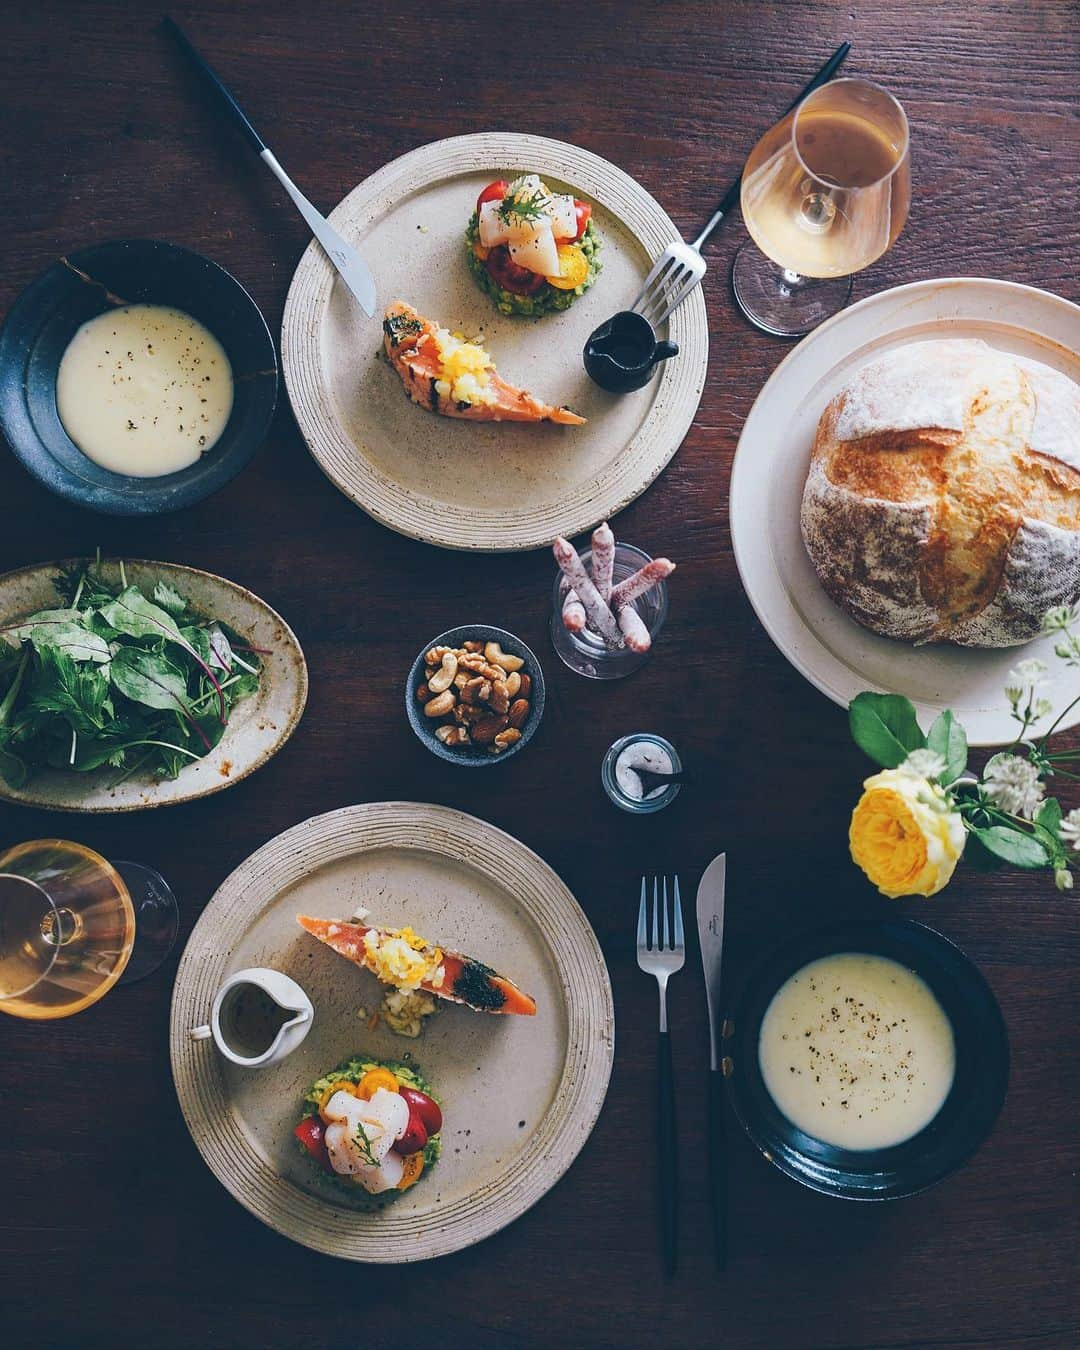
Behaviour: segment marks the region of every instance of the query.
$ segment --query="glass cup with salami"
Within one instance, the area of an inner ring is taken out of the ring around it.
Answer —
[[[900,103],[882,87],[861,79],[836,79],[817,88],[761,139],[749,156],[742,176],[740,209],[752,240],[737,252],[732,269],[733,292],[742,312],[761,330],[783,337],[803,336],[846,305],[852,289],[852,274],[869,266],[892,246],[906,222],[910,200],[910,138],[907,117]]]
[[[130,983],[156,970],[170,950],[177,931],[177,905],[169,887],[155,871],[137,863],[112,863],[85,846],[67,840],[47,839],[22,843],[0,853],[0,1012],[32,1020],[63,1018],[81,1012],[103,997],[117,982]]]
[[[660,633],[668,612],[667,579],[676,568],[667,558],[653,558],[634,546],[618,542],[606,522],[593,532],[590,548],[580,553],[564,538],[557,539],[552,549],[559,567],[555,580],[552,601],[551,635],[556,654],[572,670],[591,679],[618,679],[632,673],[647,660],[654,641]]]

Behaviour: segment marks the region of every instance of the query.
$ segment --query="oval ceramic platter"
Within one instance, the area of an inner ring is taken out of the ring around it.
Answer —
[[[967,649],[947,644],[908,645],[876,635],[853,621],[828,599],[805,552],[800,531],[800,508],[816,427],[821,413],[858,366],[892,348],[930,338],[981,338],[995,348],[1036,359],[1080,381],[1080,308],[1048,292],[1008,282],[974,278],[952,278],[905,285],[868,297],[826,322],[792,351],[762,389],[743,427],[733,467],[730,500],[731,531],[741,579],[759,619],[787,659],[822,692],[843,707],[862,689],[902,693],[915,704],[924,728],[946,707],[962,720],[972,745],[994,745],[1012,740],[1017,729],[1004,694],[1008,673],[1024,656],[1045,658],[1054,681],[1047,691],[1059,710],[1080,694],[1080,670],[1066,666],[1053,654],[1054,638],[1042,638],[1024,646],[990,650]],[[1080,722],[1080,705],[1062,722],[1062,729]]]
[[[47,770],[36,772],[25,785],[15,790],[0,779],[0,800],[46,809],[100,813],[138,810],[193,800],[230,787],[259,768],[284,745],[300,720],[307,700],[308,680],[305,658],[293,631],[269,605],[244,587],[205,571],[173,563],[124,559],[126,583],[139,585],[147,595],[159,579],[168,582],[199,612],[221,620],[267,654],[261,656],[263,675],[258,692],[233,706],[223,738],[210,754],[182,769],[175,779],[156,779],[138,772],[118,783],[118,770],[106,768],[86,773]],[[58,603],[53,582],[59,571],[84,560],[70,559],[23,568],[0,576],[0,627]],[[99,565],[106,581],[120,583],[120,561],[104,560]]]
[[[602,1107],[612,1066],[614,1021],[610,981],[595,935],[573,896],[550,868],[524,845],[480,820],[440,806],[389,801],[348,807],[308,820],[261,847],[224,882],[200,917],[180,963],[172,1002],[170,1048],[178,1099],[193,1139],[213,1173],[249,1211],[285,1236],[319,1251],[357,1261],[401,1263],[439,1256],[482,1240],[519,1216],[552,1187],[580,1152]],[[443,1106],[442,1158],[415,1187],[380,1210],[370,1210],[318,1170],[292,1137],[305,1092],[318,1077],[358,1051],[393,1060],[411,1052]],[[443,1001],[417,1041],[365,1026],[367,1010],[376,1008],[386,987],[298,928],[296,914],[347,919],[360,905],[371,911],[371,924],[412,928],[448,948],[460,949],[502,971],[537,999],[535,1017],[486,1015]],[[315,1006],[312,1031],[293,1055],[272,1068],[242,1071],[223,1059],[210,1040],[190,1040],[189,1029],[206,1021],[216,990],[230,973],[251,966],[272,966],[300,982]]]
[[[668,334],[682,349],[642,391],[621,397],[602,392],[585,374],[581,354],[589,333],[606,318],[633,303],[654,258],[679,234],[658,202],[629,176],[598,156],[568,144],[538,136],[486,133],[438,141],[396,159],[353,190],[331,214],[331,223],[360,251],[376,277],[380,308],[372,320],[365,317],[316,243],[303,256],[289,291],[282,328],[283,369],[296,418],[317,463],[337,487],[372,516],[398,532],[448,548],[503,552],[545,546],[558,534],[575,535],[618,511],[646,489],[674,455],[693,420],[704,385],[709,345],[705,306],[700,286],[672,317]],[[479,289],[466,266],[464,232],[478,194],[492,179],[537,171],[553,189],[570,191],[593,203],[604,268],[594,284],[568,310],[536,320],[502,315]],[[394,369],[380,357],[382,311],[398,298],[445,327],[482,338],[503,377],[553,404],[566,404],[590,420],[582,427],[468,422],[440,417],[410,402]]]

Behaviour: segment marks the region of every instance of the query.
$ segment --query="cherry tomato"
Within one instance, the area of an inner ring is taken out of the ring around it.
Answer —
[[[324,1138],[324,1125],[317,1116],[308,1116],[294,1128],[293,1134],[307,1150],[315,1161],[327,1172],[333,1172]]]
[[[587,225],[592,213],[592,206],[585,202],[575,199],[574,205],[577,224],[577,232],[574,237],[574,241],[581,239],[585,232]]]
[[[420,1118],[429,1136],[440,1132],[443,1122],[441,1109],[429,1095],[421,1091],[406,1087],[401,1087],[400,1094],[408,1105],[411,1113],[415,1113]]]
[[[404,1157],[421,1151],[426,1145],[428,1141],[428,1133],[418,1111],[410,1108],[409,1120],[405,1132],[394,1142],[393,1149]]]
[[[396,1093],[399,1089],[398,1080],[394,1074],[385,1068],[379,1067],[366,1072],[355,1089],[355,1095],[362,1100],[370,1100],[380,1088]]]
[[[518,266],[511,260],[508,248],[503,244],[491,249],[486,262],[486,267],[498,286],[514,294],[521,295],[531,295],[544,284],[544,277]]]
[[[557,289],[572,290],[584,283],[588,277],[588,262],[581,248],[573,244],[563,244],[558,246],[558,256],[560,267],[559,276],[550,276],[545,279]]]
[[[424,1159],[421,1151],[404,1157],[402,1177],[397,1186],[397,1190],[405,1190],[412,1186],[419,1178],[424,1168]]]
[[[492,201],[503,201],[509,187],[507,180],[496,180],[491,183],[479,194],[476,205],[477,213],[485,202]]]

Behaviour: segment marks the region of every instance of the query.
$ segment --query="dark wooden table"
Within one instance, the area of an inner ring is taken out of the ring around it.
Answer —
[[[363,799],[402,798],[455,804],[513,833],[548,859],[583,903],[608,957],[619,1023],[614,1077],[597,1130],[565,1180],[498,1239],[429,1265],[387,1270],[349,1266],[290,1244],[242,1211],[202,1164],[177,1110],[167,1059],[167,1014],[175,963],[72,1020],[37,1025],[0,1018],[0,1313],[10,1346],[447,1346],[1064,1347],[1080,1339],[1075,1260],[1078,902],[1042,876],[961,874],[936,901],[889,904],[866,884],[846,856],[846,820],[867,764],[849,742],[845,716],[789,668],[758,624],[741,590],[726,524],[727,477],[741,424],[761,384],[789,348],[748,328],[730,299],[727,270],[743,230],[733,219],[709,248],[710,380],[693,430],[661,481],[617,520],[618,536],[678,558],[670,622],[652,664],[637,678],[606,688],[575,678],[552,657],[546,634],[550,556],[469,557],[435,551],[381,529],[332,488],[306,452],[283,395],[268,444],[234,484],[192,510],[146,522],[108,520],[61,503],[0,457],[0,569],[92,549],[193,563],[255,588],[295,625],[311,665],[311,702],[297,734],[271,765],[227,794],[183,807],[100,821],[3,808],[0,843],[58,833],[160,867],[180,895],[183,941],[220,880],[259,844],[305,817]],[[913,124],[914,207],[896,248],[856,281],[856,296],[927,276],[971,274],[1017,279],[1078,299],[1078,8],[1061,0],[980,3],[559,4],[517,13],[510,6],[245,3],[181,5],[179,11],[311,197],[326,208],[387,159],[446,134],[510,127],[572,140],[616,161],[657,195],[683,229],[694,232],[762,129],[839,39],[853,40],[848,70],[884,81],[903,98]],[[927,917],[980,963],[1003,1006],[1014,1053],[1010,1094],[995,1134],[962,1173],[922,1197],[882,1207],[831,1202],[787,1181],[730,1130],[732,1269],[713,1277],[705,1195],[704,996],[695,954],[670,991],[683,1150],[682,1271],[670,1286],[660,1278],[652,1196],[655,987],[637,971],[630,941],[640,872],[677,868],[691,894],[706,861],[729,850],[729,981],[788,928],[841,914]],[[289,279],[309,236],[290,204],[237,138],[222,134],[147,6],[40,2],[5,6],[1,55],[3,221],[0,309],[62,250],[122,235],[167,238],[216,257],[249,287],[276,332]],[[502,773],[465,778],[429,755],[410,735],[399,708],[401,673],[422,637],[477,611],[546,652],[552,706],[536,745]],[[644,725],[671,737],[703,780],[666,812],[640,823],[609,807],[598,782],[601,753],[616,735]]]

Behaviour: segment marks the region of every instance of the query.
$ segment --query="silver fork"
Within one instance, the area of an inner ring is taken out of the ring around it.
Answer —
[[[740,172],[698,237],[690,245],[680,239],[666,247],[651,270],[631,309],[642,314],[655,328],[664,322],[702,280],[707,269],[701,251],[708,238],[739,201],[742,176]],[[843,62],[850,49],[850,43],[844,41],[822,66],[788,107],[784,115],[791,112],[808,94],[832,78]]]
[[[668,245],[654,264],[631,308],[645,317],[657,329],[687,297],[701,281],[707,270],[705,261],[700,251],[706,239],[727,212],[720,209],[692,245],[680,239]]]
[[[661,879],[654,876],[650,942],[647,918],[647,881],[643,875],[637,926],[637,961],[643,971],[656,977],[659,989],[658,1094],[658,1177],[664,1261],[666,1272],[673,1276],[677,1265],[678,1199],[678,1166],[675,1104],[671,1047],[667,1018],[667,986],[669,978],[684,966],[685,944],[678,876],[673,879],[673,942],[669,922],[668,885],[666,876]]]

